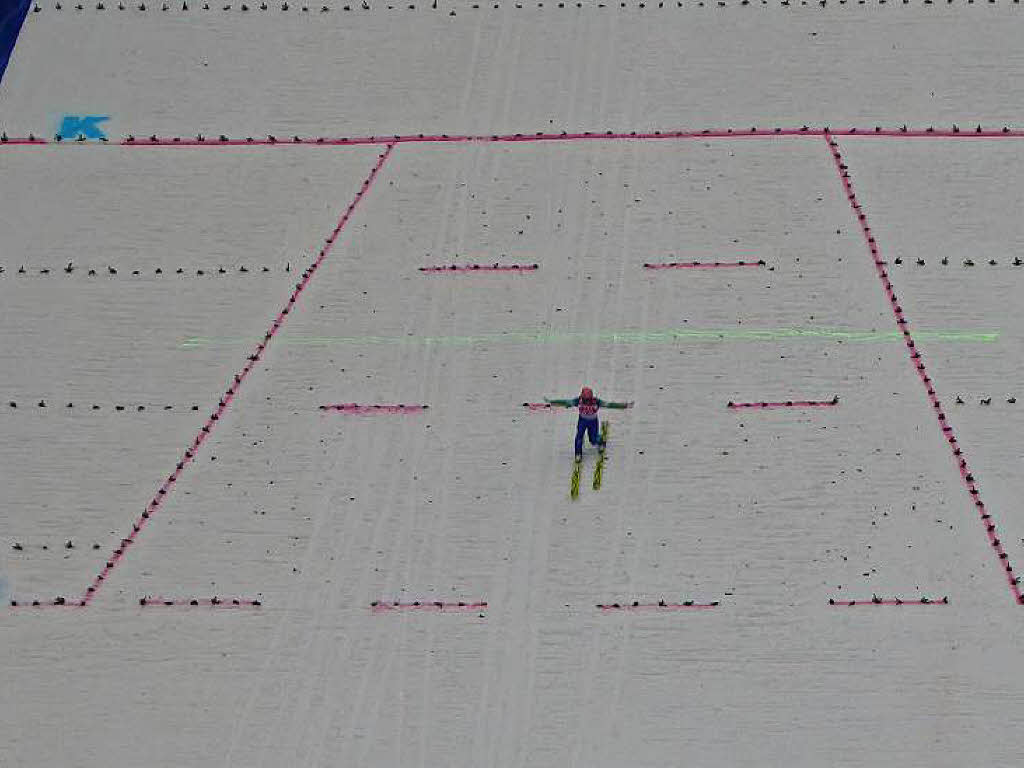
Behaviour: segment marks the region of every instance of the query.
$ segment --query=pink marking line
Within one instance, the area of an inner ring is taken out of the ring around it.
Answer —
[[[838,606],[935,606],[949,605],[949,600],[947,596],[939,600],[933,600],[926,598],[911,600],[901,600],[900,598],[884,599],[875,597],[869,600],[839,600],[829,599],[829,605]]]
[[[532,411],[547,410],[552,409],[556,407],[548,403],[538,403],[524,402],[522,407],[525,407]]]
[[[902,332],[910,359],[922,381],[943,435],[949,446],[962,478],[986,531],[990,543],[1006,576],[1011,593],[1018,604],[1024,604],[1024,598],[1019,585],[1019,577],[1015,576],[1007,554],[996,532],[996,527],[982,500],[975,480],[941,405],[920,353],[909,330],[909,323],[894,291],[874,236],[867,223],[867,219],[853,189],[847,166],[843,160],[838,144],[827,131],[824,136],[848,200],[860,224],[863,236],[876,266],[876,271],[888,298],[898,327]]]
[[[521,265],[503,265],[496,263],[489,265],[483,265],[477,264],[461,265],[418,267],[419,271],[427,273],[481,272],[516,272],[535,271],[539,268],[539,264]]]
[[[301,146],[346,146],[372,144],[426,143],[490,143],[597,140],[693,139],[708,138],[768,138],[779,136],[815,135],[812,129],[727,130],[626,132],[578,132],[494,134],[487,135],[453,134],[421,134],[355,137],[301,137],[279,138],[269,136],[265,139],[248,138],[242,139],[159,137],[140,138],[130,137],[121,140],[120,145],[139,147],[176,147]]]
[[[340,404],[330,404],[318,406],[320,410],[362,414],[405,413],[420,412],[428,409],[430,405],[406,405],[402,404],[390,405],[362,405],[355,403],[344,403]]]
[[[736,262],[700,262],[696,261],[688,262],[644,263],[643,267],[647,269],[657,270],[670,269],[708,269],[725,268],[748,267],[764,267],[767,263],[763,260],[759,260],[755,262],[740,261]]]
[[[0,146],[7,145],[15,146],[32,145],[42,145],[52,143],[47,140],[31,136],[24,138],[10,138],[10,137],[0,140]]]
[[[837,395],[832,400],[824,401],[789,401],[769,402],[765,401],[759,402],[745,402],[735,403],[731,401],[727,402],[727,407],[731,409],[739,409],[750,408],[767,409],[792,407],[796,408],[817,407],[827,407],[838,406],[839,400]]]
[[[395,611],[463,612],[474,612],[486,609],[488,605],[486,601],[475,602],[414,601],[405,603],[397,602],[373,601],[370,606],[373,613],[383,613]]]
[[[953,138],[962,139],[981,138],[985,139],[1000,138],[1024,138],[1024,131],[1005,128],[998,130],[979,130],[979,126],[972,130],[962,131],[957,127],[950,129],[937,129],[930,128],[922,130],[882,129],[877,127],[870,129],[864,129],[852,128],[840,130],[833,130],[826,128],[817,132],[823,136],[900,138]]]
[[[719,601],[714,601],[707,603],[699,603],[692,601],[685,601],[681,603],[668,603],[664,601],[643,604],[636,601],[631,603],[621,604],[617,603],[609,604],[599,604],[595,606],[603,612],[618,611],[660,611],[698,610],[709,609],[719,607]]]
[[[341,217],[313,264],[304,271],[302,278],[296,285],[290,296],[286,305],[277,315],[262,341],[248,358],[248,362],[236,375],[219,402],[217,409],[210,416],[176,465],[175,469],[160,486],[151,501],[133,524],[131,532],[111,554],[100,573],[92,581],[81,598],[81,605],[88,605],[111,572],[119,563],[151,517],[160,507],[186,467],[192,463],[198,451],[233,401],[241,385],[262,358],[269,343],[277,334],[294,305],[330,252],[336,239],[351,217],[356,207],[370,189],[379,172],[393,151],[393,145],[389,145],[381,155],[350,204]]]
[[[1024,131],[1005,127],[998,130],[923,129],[884,129],[880,127],[837,129],[804,127],[796,129],[771,128],[767,129],[708,129],[696,131],[677,130],[638,132],[590,131],[578,132],[494,134],[488,135],[411,134],[407,135],[351,137],[277,137],[236,139],[225,137],[161,137],[153,135],[141,138],[130,136],[111,144],[115,146],[144,147],[188,147],[217,148],[267,146],[322,146],[393,145],[403,143],[534,142],[553,141],[609,140],[705,139],[842,136],[846,137],[992,139],[1024,138]],[[6,138],[0,146],[49,145],[104,145],[106,142],[65,140],[61,142],[30,136],[26,138]]]
[[[139,599],[139,606],[147,608],[172,607],[186,606],[191,607],[207,607],[223,609],[234,609],[248,607],[260,607],[263,603],[257,599],[223,598],[215,596],[211,598],[176,598],[154,597],[147,596]]]
[[[65,597],[58,597],[46,600],[34,599],[27,601],[12,599],[9,604],[13,608],[28,608],[35,609],[58,608],[80,608],[85,606],[85,603],[80,600],[68,601]]]

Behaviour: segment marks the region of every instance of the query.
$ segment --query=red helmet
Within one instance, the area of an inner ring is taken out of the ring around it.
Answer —
[[[581,391],[581,397],[585,399],[593,399],[593,392],[591,388],[587,386],[584,386]]]

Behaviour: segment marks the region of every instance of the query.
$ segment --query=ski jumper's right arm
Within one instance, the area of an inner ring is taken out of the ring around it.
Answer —
[[[570,408],[579,406],[579,397],[564,399],[549,399],[545,397],[544,401],[550,405],[553,405]]]

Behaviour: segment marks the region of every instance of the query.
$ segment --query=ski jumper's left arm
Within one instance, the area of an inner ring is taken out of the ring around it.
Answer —
[[[609,402],[598,399],[598,406],[600,407],[612,409],[627,409],[633,406],[633,402]]]

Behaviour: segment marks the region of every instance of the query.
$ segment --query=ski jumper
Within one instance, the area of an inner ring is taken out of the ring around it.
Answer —
[[[588,398],[577,397],[569,399],[560,399],[548,400],[549,404],[570,407],[579,407],[579,413],[575,442],[575,456],[582,456],[583,441],[585,433],[592,445],[601,447],[598,411],[601,407],[613,409],[625,409],[629,407],[628,403],[607,402],[595,397]]]

